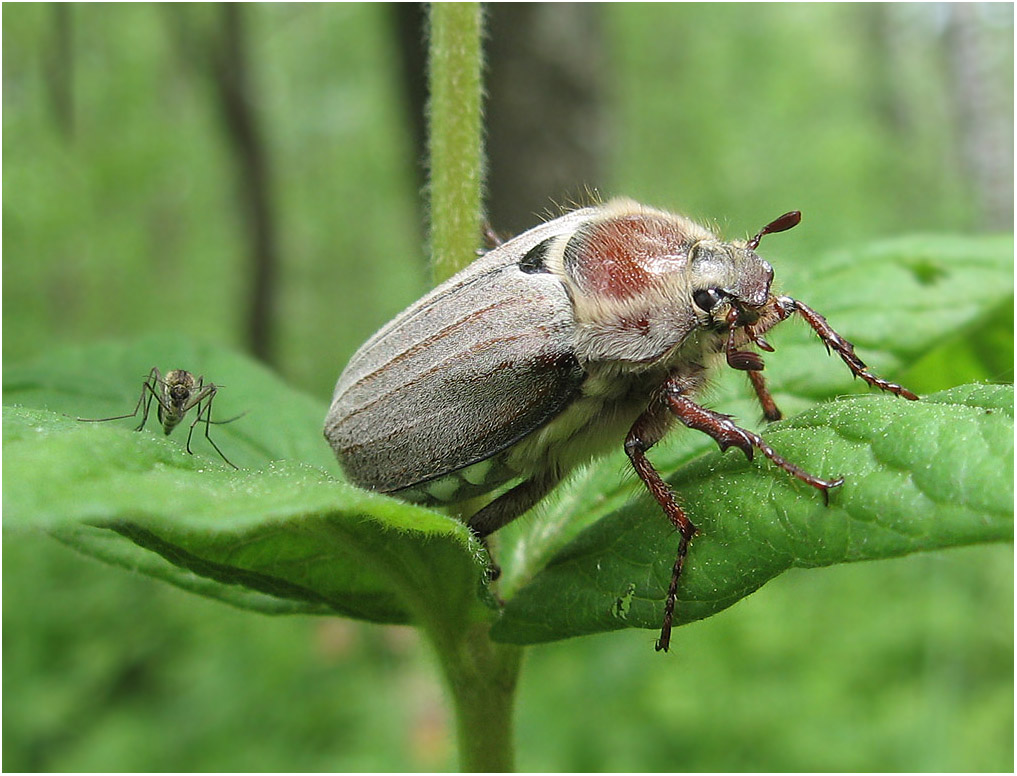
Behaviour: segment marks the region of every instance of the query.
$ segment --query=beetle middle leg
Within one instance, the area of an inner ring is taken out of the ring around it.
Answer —
[[[625,450],[637,474],[680,534],[679,546],[665,602],[664,618],[660,636],[655,645],[657,651],[668,651],[678,586],[690,543],[697,530],[677,502],[674,493],[646,457],[645,453],[665,435],[669,425],[665,407],[658,401],[654,401],[650,406],[635,422],[626,437]]]
[[[667,651],[669,644],[677,595],[677,588],[690,542],[697,530],[676,501],[672,490],[646,458],[645,452],[663,436],[667,429],[667,423],[661,415],[662,407],[688,427],[704,432],[717,441],[722,451],[732,446],[739,447],[751,461],[755,448],[788,473],[822,491],[826,500],[828,489],[841,485],[844,479],[826,480],[812,475],[778,455],[762,437],[738,426],[729,417],[702,407],[687,397],[688,386],[681,377],[675,376],[665,382],[658,399],[634,424],[626,439],[625,448],[635,470],[681,535],[678,552],[665,602],[664,619],[660,637],[656,644],[657,651]],[[759,399],[769,395],[764,386]]]

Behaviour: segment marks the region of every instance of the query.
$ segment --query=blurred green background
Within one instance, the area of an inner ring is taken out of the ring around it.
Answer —
[[[3,312],[5,365],[57,346],[168,330],[261,353],[291,382],[325,401],[344,362],[362,340],[428,287],[418,122],[413,95],[412,22],[388,5],[320,6],[7,5],[3,20]],[[730,236],[745,236],[787,209],[804,210],[802,227],[763,246],[782,288],[794,294],[794,270],[833,248],[906,233],[1011,231],[1013,215],[1013,5],[614,5],[493,8],[490,46],[492,223],[500,230],[590,187],[709,220]],[[723,614],[680,630],[670,657],[653,653],[653,632],[624,632],[532,648],[524,669],[518,711],[518,767],[527,770],[1012,770],[1013,764],[1013,553],[995,546],[784,575]],[[256,617],[81,557],[48,538],[7,532],[4,539],[3,767],[7,770],[442,770],[456,765],[449,718],[430,654],[413,630],[320,619]],[[921,391],[973,380],[1012,380],[1012,306],[981,331],[964,333],[898,378]],[[593,162],[530,195],[504,193],[505,157],[531,182],[550,166],[534,163],[542,143],[564,140]],[[552,109],[566,75],[581,84],[582,122]],[[517,66],[503,49],[518,49],[554,76],[506,78]],[[510,114],[528,118],[528,134],[504,137]],[[276,264],[268,282],[256,279],[266,245]],[[553,99],[532,110],[510,108],[545,90]],[[251,301],[258,287],[271,297],[261,308]],[[534,47],[504,46],[514,36]]]

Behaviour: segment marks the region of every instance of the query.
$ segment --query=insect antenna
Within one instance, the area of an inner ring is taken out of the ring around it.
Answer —
[[[801,211],[790,211],[772,221],[761,229],[752,239],[748,241],[747,246],[750,250],[755,250],[758,246],[763,236],[788,230],[800,223],[801,219]]]

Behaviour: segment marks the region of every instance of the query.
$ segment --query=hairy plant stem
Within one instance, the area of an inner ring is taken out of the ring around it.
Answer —
[[[429,127],[431,236],[432,273],[437,284],[472,261],[481,238],[483,181],[485,169],[482,127],[482,12],[479,3],[437,3],[430,5],[429,76]],[[522,648],[498,644],[490,639],[491,611],[474,607],[458,611],[459,619],[440,616],[422,625],[435,648],[454,707],[460,769],[469,772],[506,772],[514,768],[513,708],[522,655]]]
[[[436,283],[442,281],[472,261],[481,238],[482,189],[485,169],[482,128],[482,12],[478,3],[435,3],[430,6],[429,77],[429,142],[432,272]]]
[[[490,621],[474,621],[455,631],[446,629],[440,633],[425,627],[425,631],[436,650],[445,683],[451,697],[455,720],[460,770],[464,772],[509,772],[514,770],[514,729],[513,718],[516,690],[523,652],[521,647],[494,643],[489,637]]]

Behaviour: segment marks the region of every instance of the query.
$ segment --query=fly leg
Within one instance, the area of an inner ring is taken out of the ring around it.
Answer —
[[[191,437],[195,426],[204,419],[204,436],[224,461],[234,469],[238,469],[224,454],[211,438],[209,432],[212,403],[218,387],[213,383],[203,385],[203,377],[199,377],[198,388],[184,406],[181,414],[184,414],[197,404],[198,409],[194,421],[190,424],[186,448],[188,453],[193,454],[190,448]]]
[[[96,419],[80,418],[75,419],[82,422],[101,422],[136,417],[143,406],[142,420],[135,430],[140,432],[147,422],[153,397],[159,399],[155,386],[162,384],[161,373],[157,367],[153,367],[144,380],[139,398],[133,411],[124,415]]]

